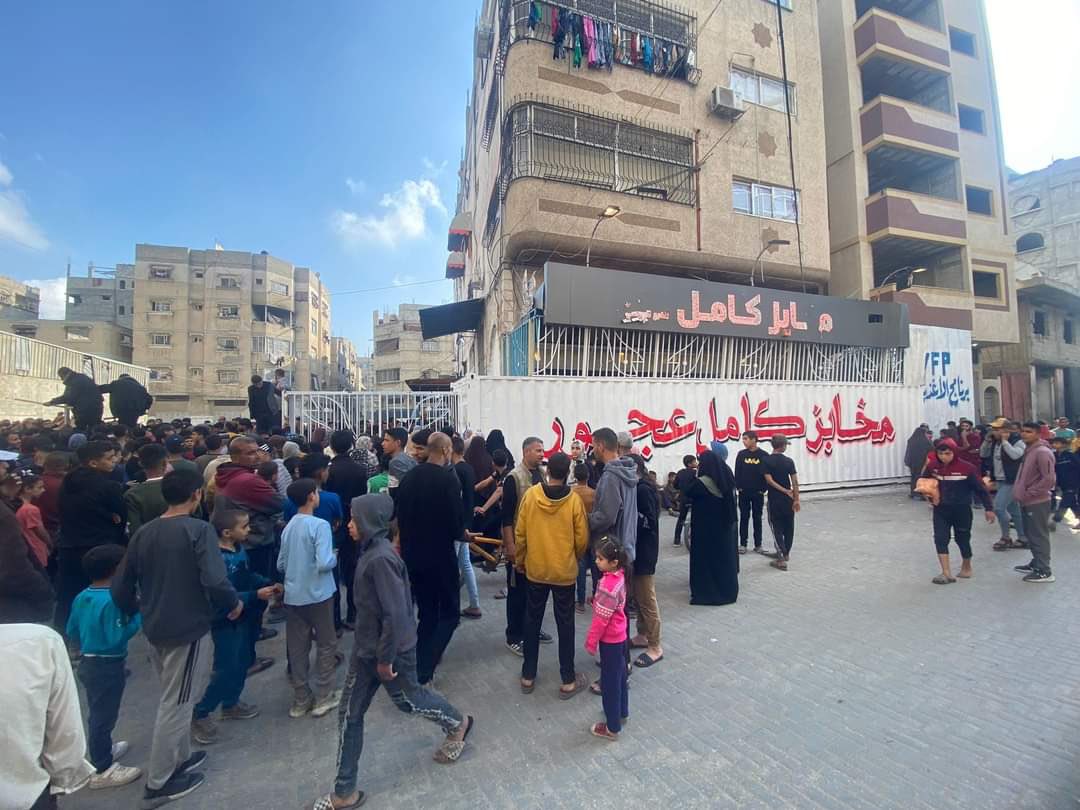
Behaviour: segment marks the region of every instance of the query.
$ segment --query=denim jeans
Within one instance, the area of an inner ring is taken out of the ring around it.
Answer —
[[[470,608],[479,608],[479,596],[477,582],[470,555],[468,542],[456,542],[459,572],[467,591]]]
[[[116,724],[125,684],[125,657],[102,657],[88,656],[81,659],[78,671],[79,678],[86,690],[88,711],[88,732],[87,743],[89,759],[99,773],[104,772],[112,765],[112,732]]]
[[[998,483],[997,490],[993,503],[994,511],[1000,526],[1000,538],[1010,538],[1010,515],[1015,523],[1018,538],[1022,540],[1025,536],[1020,505],[1012,498],[1013,484],[1003,483]]]
[[[344,684],[339,712],[339,743],[337,761],[337,772],[334,789],[337,796],[348,797],[356,790],[359,760],[363,749],[364,717],[380,685],[385,689],[398,709],[407,714],[414,713],[439,725],[447,735],[459,729],[463,719],[461,713],[440,695],[419,685],[416,672],[416,647],[399,654],[392,664],[397,676],[391,681],[384,683],[378,679],[375,659],[352,658]]]
[[[616,643],[599,642],[601,677],[602,702],[607,728],[614,733],[620,733],[622,726],[622,719],[629,717],[628,702],[628,641]]]
[[[231,708],[238,703],[245,684],[247,670],[250,664],[247,648],[248,627],[241,616],[240,621],[211,629],[214,649],[213,658],[213,668],[210,682],[203,696],[195,708],[194,715],[196,719],[202,719],[210,715],[219,705],[225,708]]]
[[[576,582],[576,600],[578,604],[585,604],[586,598],[587,574],[592,567],[593,563],[593,555],[588,548],[579,562],[578,574]],[[595,592],[597,581],[594,575],[593,592]]]

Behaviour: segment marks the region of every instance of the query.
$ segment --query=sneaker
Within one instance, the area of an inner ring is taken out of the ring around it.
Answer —
[[[506,642],[506,647],[509,651],[518,656],[523,657],[524,654],[522,642],[510,642]]]
[[[203,764],[207,760],[207,755],[205,751],[194,751],[185,762],[178,766],[173,772],[172,777],[173,778],[191,771]]]
[[[295,719],[303,717],[313,708],[314,702],[314,698],[310,697],[302,701],[294,700],[289,711],[289,717]]]
[[[190,794],[202,785],[205,780],[204,774],[192,773],[175,774],[160,789],[154,790],[145,788],[141,805],[142,810],[151,810]]]
[[[1014,570],[1018,572],[1025,573],[1032,573],[1034,570],[1032,564],[1028,563],[1029,564],[1014,566]]]
[[[542,644],[552,644],[554,640],[551,635],[543,631],[541,631],[539,635],[539,642]]]
[[[1055,576],[1049,572],[1038,572],[1034,571],[1023,577],[1023,581],[1027,582],[1048,583],[1056,582]]]
[[[111,754],[114,760],[121,758],[128,752],[130,746],[128,742],[124,741],[118,741],[113,743],[111,750]]]
[[[241,701],[231,707],[223,707],[221,714],[223,720],[243,720],[255,718],[259,715],[259,711],[258,707],[252,704],[248,704]]]
[[[738,550],[739,555],[744,555],[748,553],[748,551],[747,546],[743,545],[741,545]]]
[[[93,774],[89,781],[89,788],[93,790],[117,787],[131,783],[141,777],[143,771],[136,767],[125,766],[115,762],[104,772]]]
[[[201,745],[210,745],[216,743],[218,739],[218,733],[216,725],[213,719],[209,716],[204,718],[197,718],[192,720],[191,727],[191,736],[194,741]]]
[[[311,711],[312,717],[321,717],[327,714],[340,705],[341,699],[341,690],[334,690],[326,697],[316,702]]]

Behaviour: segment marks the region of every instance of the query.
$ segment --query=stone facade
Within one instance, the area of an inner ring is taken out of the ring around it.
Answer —
[[[4,276],[0,276],[0,319],[7,320],[20,320],[35,319],[39,318],[40,296],[40,289]]]
[[[455,374],[453,336],[447,336],[423,341],[419,311],[428,307],[424,305],[401,304],[397,313],[380,314],[377,310],[373,315],[374,355],[374,381],[370,388],[378,391],[409,390],[407,380],[444,378]]]

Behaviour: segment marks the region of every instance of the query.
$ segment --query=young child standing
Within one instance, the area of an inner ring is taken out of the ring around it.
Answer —
[[[950,531],[961,551],[962,565],[957,577],[966,579],[972,576],[972,551],[970,541],[973,514],[971,506],[973,498],[982,503],[986,512],[986,522],[993,523],[995,519],[992,500],[975,467],[959,457],[958,446],[952,438],[945,438],[934,444],[935,457],[929,461],[922,477],[937,479],[939,487],[939,502],[933,506],[933,528],[934,540],[942,572],[933,578],[934,584],[950,584],[957,581],[951,574],[949,554]]]
[[[212,624],[211,632],[214,644],[214,659],[211,680],[202,698],[195,708],[192,724],[192,738],[199,744],[205,745],[217,742],[217,728],[210,714],[220,705],[222,720],[241,720],[255,718],[259,713],[257,706],[242,702],[240,698],[246,681],[247,671],[253,662],[250,641],[251,634],[259,631],[250,618],[262,616],[256,608],[259,601],[269,601],[281,588],[266,577],[251,571],[247,555],[242,546],[250,531],[250,518],[245,511],[222,509],[214,512],[212,523],[219,536],[218,544],[224,561],[228,577],[245,609],[237,619],[231,620],[221,611]]]
[[[93,790],[127,785],[142,776],[142,769],[122,765],[114,761],[128,751],[128,742],[112,742],[112,733],[117,720],[126,678],[125,670],[128,642],[141,628],[141,615],[125,616],[113,601],[110,591],[112,578],[125,554],[125,547],[114,544],[105,544],[91,549],[83,556],[82,565],[91,585],[78,594],[73,602],[66,628],[67,637],[77,644],[82,654],[77,676],[86,689],[88,709],[88,756],[97,773],[90,777],[89,787]]]
[[[42,479],[36,475],[23,475],[18,493],[18,497],[21,504],[16,512],[16,517],[25,540],[35,559],[43,570],[47,568],[53,548],[52,540],[45,527],[40,508],[32,502],[44,494],[45,485]]]
[[[610,536],[599,538],[594,549],[596,566],[603,574],[593,601],[593,619],[586,638],[585,649],[591,655],[600,654],[602,699],[606,722],[594,724],[590,730],[593,735],[612,741],[617,740],[623,723],[629,717],[628,702],[627,630],[625,568],[628,561],[624,549]]]
[[[288,487],[288,497],[297,510],[283,532],[277,567],[284,576],[284,601],[286,609],[286,640],[291,684],[295,692],[289,716],[298,719],[310,711],[314,717],[321,717],[340,705],[340,692],[332,689],[336,665],[337,644],[333,606],[336,590],[333,572],[337,563],[330,523],[314,514],[319,505],[320,495],[316,481],[304,477]],[[313,633],[317,650],[314,695],[308,684],[309,656]]]

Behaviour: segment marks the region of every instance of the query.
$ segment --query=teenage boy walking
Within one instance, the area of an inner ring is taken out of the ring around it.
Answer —
[[[799,487],[795,464],[785,453],[788,441],[784,434],[774,434],[771,439],[772,451],[765,463],[765,481],[769,488],[768,495],[768,520],[775,539],[777,557],[769,564],[778,569],[786,571],[794,538],[795,522],[795,514],[800,510]]]
[[[148,774],[141,807],[147,810],[186,795],[203,784],[204,775],[193,770],[207,758],[203,751],[191,752],[189,731],[194,704],[203,694],[209,681],[212,659],[211,624],[217,611],[225,611],[231,620],[240,616],[244,607],[228,578],[213,529],[209,524],[191,516],[202,502],[202,477],[195,471],[181,470],[168,473],[162,481],[162,493],[169,508],[161,516],[144,525],[131,540],[123,563],[112,581],[111,592],[116,605],[127,615],[142,612],[143,630],[151,646],[151,659],[163,688],[155,722]]]
[[[1026,447],[1013,490],[1013,496],[1021,507],[1026,537],[1032,554],[1032,561],[1026,565],[1018,566],[1014,569],[1024,574],[1024,582],[1049,583],[1056,581],[1050,566],[1050,550],[1049,523],[1051,515],[1051,495],[1056,486],[1055,457],[1047,442],[1040,438],[1041,424],[1034,422],[1024,422],[1021,431],[1021,438]]]

